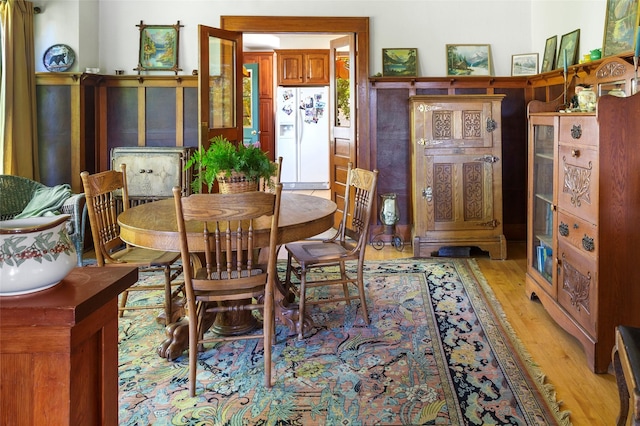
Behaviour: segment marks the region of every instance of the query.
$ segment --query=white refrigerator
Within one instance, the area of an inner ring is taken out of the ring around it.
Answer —
[[[328,107],[328,87],[289,87],[279,86],[277,91],[276,110],[276,151],[274,155],[283,157],[281,180],[284,189],[329,189],[329,130]]]

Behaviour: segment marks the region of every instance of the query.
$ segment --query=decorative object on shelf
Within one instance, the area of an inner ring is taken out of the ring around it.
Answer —
[[[417,48],[394,48],[386,49],[382,48],[382,62],[383,70],[382,75],[385,77],[417,77]]]
[[[626,97],[626,95],[624,91],[621,87],[620,85],[616,85],[616,87],[608,92],[607,94],[612,96],[621,97]]]
[[[522,54],[512,55],[512,68],[511,75],[516,76],[533,75],[538,74],[538,53],[529,53],[527,54]]]
[[[399,210],[397,202],[397,193],[386,193],[380,195],[381,199],[380,220],[384,226],[383,232],[373,237],[371,243],[374,248],[380,251],[384,246],[383,236],[391,236],[391,243],[398,251],[402,251],[404,247],[404,241],[397,233],[396,235],[395,226],[400,218]]]
[[[15,219],[0,222],[0,235],[1,239],[0,250],[0,296],[10,296],[27,294],[43,290],[55,286],[77,265],[77,255],[75,247],[67,232],[66,223],[71,215],[64,215],[46,216]]]
[[[140,37],[138,61],[138,66],[134,69],[139,75],[141,71],[172,71],[176,74],[182,69],[178,67],[179,57],[179,29],[184,26],[178,20],[176,25],[146,25],[141,21],[135,26],[139,27],[140,33]]]
[[[541,72],[545,72],[552,71],[555,67],[555,58],[557,47],[557,35],[554,35],[546,40],[545,47],[541,69]]]
[[[590,59],[594,61],[597,60],[601,59],[602,55],[601,54],[601,49],[599,48],[595,49],[590,50]]]
[[[268,181],[277,173],[277,165],[271,161],[265,152],[254,146],[246,146],[242,143],[234,144],[224,137],[219,135],[210,139],[211,145],[205,150],[202,146],[192,154],[185,165],[185,169],[194,166],[194,180],[191,186],[194,192],[199,193],[205,184],[208,191],[211,192],[214,180],[218,181],[220,192],[225,193],[234,193],[257,190],[258,183],[261,178]]]
[[[64,44],[56,44],[47,49],[43,57],[43,64],[48,71],[55,72],[61,72],[68,71],[74,63],[75,59],[75,53],[72,48]]]
[[[490,45],[486,44],[446,44],[447,64],[447,76],[465,76],[492,75],[492,62]]]
[[[604,35],[602,54],[603,57],[611,56],[633,51],[634,43],[634,35],[639,23],[639,0],[607,0]]]
[[[558,53],[557,63],[557,67],[563,67],[566,71],[566,67],[576,64],[578,60],[578,53],[580,33],[580,29],[577,29],[562,36]]]
[[[595,93],[590,85],[586,85],[588,86],[584,86],[582,90],[578,92],[577,97],[578,95],[578,102],[580,111],[585,112],[590,112],[595,111],[596,102],[597,98]]]

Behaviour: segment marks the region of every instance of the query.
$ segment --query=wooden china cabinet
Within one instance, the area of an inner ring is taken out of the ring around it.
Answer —
[[[592,84],[600,95],[594,112],[556,112],[559,103],[532,101],[528,106],[529,128],[528,223],[526,291],[529,297],[537,296],[551,316],[583,345],[589,367],[596,373],[606,373],[611,359],[615,327],[620,324],[640,326],[640,269],[637,264],[640,235],[640,136],[640,94],[629,96],[632,92],[632,70],[628,63],[617,59],[605,62],[593,73],[584,77],[583,83]],[[604,95],[609,89],[623,86],[627,98]]]
[[[410,97],[413,201],[413,214],[414,220],[413,237],[414,257],[428,257],[444,247],[478,247],[489,252],[492,259],[506,259],[506,240],[503,234],[502,201],[502,168],[501,105],[504,95],[419,95]]]

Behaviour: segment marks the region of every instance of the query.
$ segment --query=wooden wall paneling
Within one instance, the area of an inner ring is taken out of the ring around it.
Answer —
[[[139,121],[138,117],[139,113],[139,100],[138,89],[135,87],[124,87],[110,86],[107,91],[106,136],[106,143],[104,146],[105,151],[101,153],[103,157],[101,163],[102,169],[106,170],[110,168],[109,162],[109,153],[112,148],[123,146],[138,146]]]
[[[176,87],[175,90],[175,146],[184,146],[184,88]]]
[[[104,76],[103,98],[101,105],[105,112],[99,115],[100,136],[99,159],[99,169],[104,170],[110,168],[109,155],[111,148],[129,146],[175,146],[198,147],[198,111],[197,76],[129,76]]]
[[[526,233],[527,203],[526,195],[527,175],[527,139],[526,100],[525,93],[522,89],[504,88],[495,88],[495,94],[506,94],[502,104],[502,168],[503,216],[504,222],[503,229],[505,237],[508,241],[526,241]]]
[[[198,147],[198,125],[199,121],[198,117],[198,94],[197,87],[185,87],[183,91],[183,96],[184,100],[183,105],[184,116],[183,123],[183,138],[184,136],[183,146],[188,147]]]
[[[138,134],[137,143],[138,146],[146,146],[146,92],[145,87],[138,87],[137,90],[137,136]]]
[[[68,73],[36,73],[36,88],[39,154],[41,182],[50,186],[69,182],[74,192],[82,191],[79,173],[86,168],[93,169],[93,156],[97,139],[97,130],[95,119],[97,109],[96,88],[100,81],[100,76],[90,74]]]
[[[144,113],[145,129],[144,133],[145,137],[145,141],[144,146],[157,146],[172,147],[179,146],[177,142],[177,135],[179,132],[177,125],[178,109],[178,99],[176,93],[179,88],[161,87],[147,87],[143,89],[145,97]]]
[[[63,183],[71,183],[72,173],[71,169],[63,166],[71,161],[72,128],[73,122],[72,87],[68,85],[46,85],[37,87],[38,109],[38,148],[40,181],[46,185],[51,186]]]
[[[381,194],[393,192],[397,194],[397,203],[400,213],[400,218],[397,231],[405,241],[409,241],[411,233],[410,225],[411,221],[411,158],[409,114],[409,108],[408,99],[411,91],[407,88],[378,89],[371,95],[372,101],[372,122],[377,123],[375,130],[375,144],[372,148],[375,160],[375,166],[379,171],[377,193]],[[374,236],[381,232],[383,226],[378,219],[380,198],[376,198],[376,215],[375,226],[372,232]]]

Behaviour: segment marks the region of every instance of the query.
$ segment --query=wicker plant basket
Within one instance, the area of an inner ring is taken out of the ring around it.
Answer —
[[[258,184],[257,180],[250,180],[243,174],[236,172],[232,172],[230,177],[223,172],[216,176],[219,186],[220,193],[237,193],[255,191],[258,189]]]

